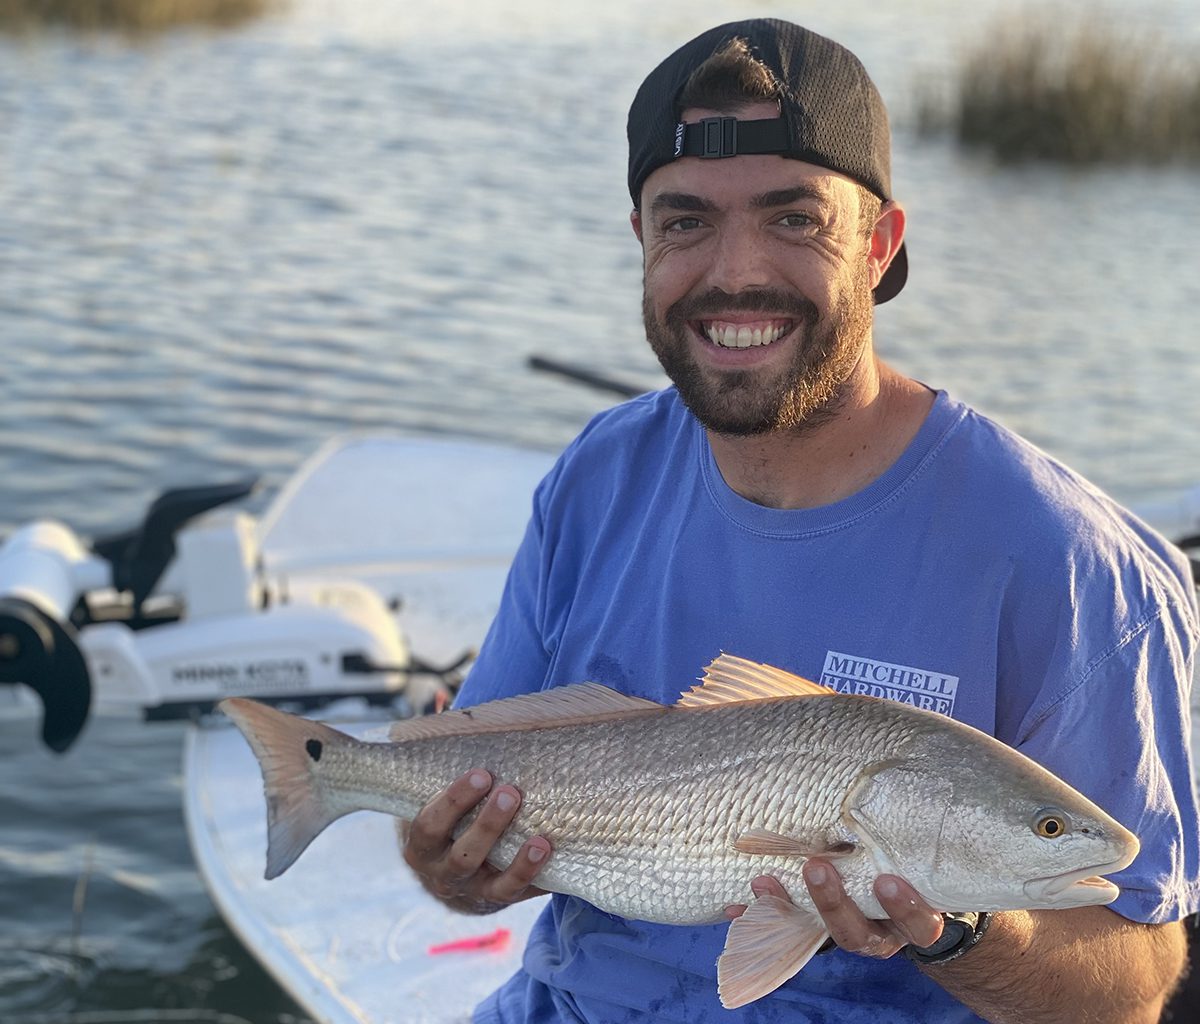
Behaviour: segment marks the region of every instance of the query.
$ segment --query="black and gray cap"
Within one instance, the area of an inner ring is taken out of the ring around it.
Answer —
[[[723,158],[744,154],[777,154],[828,168],[857,181],[883,200],[891,200],[889,123],[883,101],[859,59],[836,42],[794,24],[777,19],[751,19],[718,26],[689,41],[665,59],[642,83],[630,108],[628,122],[629,156],[628,185],[635,206],[639,206],[643,183],[654,170],[681,157]],[[739,38],[779,82],[780,117],[765,120],[739,121],[733,117],[704,118],[701,122],[682,124],[678,98],[695,69],[734,40]],[[874,292],[876,304],[889,300],[902,289],[907,277],[907,252],[903,245]]]

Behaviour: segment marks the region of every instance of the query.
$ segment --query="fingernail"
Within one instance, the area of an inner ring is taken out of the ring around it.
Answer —
[[[825,867],[821,865],[814,865],[809,867],[806,873],[809,883],[815,885],[822,885],[826,883],[828,877]]]
[[[898,897],[900,890],[897,882],[891,878],[884,877],[879,880],[877,884],[878,894],[889,899]]]
[[[496,798],[496,804],[499,809],[506,812],[512,809],[516,804],[516,799],[514,795],[506,791],[501,791]]]
[[[530,861],[534,863],[540,862],[546,856],[546,851],[540,847],[530,847],[527,852],[527,856]]]
[[[482,790],[487,788],[490,784],[490,779],[487,773],[482,771],[474,771],[470,773],[469,780],[471,786],[476,789]]]
[[[755,896],[761,897],[769,892],[769,886],[765,883],[754,880],[751,885],[752,891]]]

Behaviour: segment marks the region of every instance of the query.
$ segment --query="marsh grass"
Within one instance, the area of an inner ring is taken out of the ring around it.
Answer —
[[[1200,59],[1186,58],[1160,37],[1132,33],[1097,21],[1068,25],[1050,14],[1024,20],[1009,18],[997,23],[981,42],[966,52],[947,93],[940,94],[926,81],[917,102],[919,128],[926,133],[949,131],[967,146],[983,147],[1003,161],[1042,159],[1076,164],[1200,160]]]
[[[0,31],[28,31],[47,26],[57,26],[86,31],[113,30],[138,33],[156,31],[182,25],[233,26],[260,16],[280,6],[281,0],[0,0]]]

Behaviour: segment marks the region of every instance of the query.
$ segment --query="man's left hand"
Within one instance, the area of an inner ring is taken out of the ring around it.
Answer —
[[[929,946],[941,935],[943,924],[942,916],[926,903],[908,883],[895,875],[881,875],[874,883],[875,896],[888,915],[888,920],[868,919],[845,892],[840,877],[830,861],[814,857],[804,864],[803,873],[810,895],[834,942],[844,950],[879,959],[889,958],[909,943],[920,946]],[[760,876],[753,881],[752,890],[756,896],[772,895],[785,899],[791,899],[782,885],[771,876]],[[739,916],[746,908],[736,904],[727,910],[731,918]]]

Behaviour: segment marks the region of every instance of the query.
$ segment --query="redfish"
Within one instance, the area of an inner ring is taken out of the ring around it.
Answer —
[[[269,821],[266,878],[283,873],[328,824],[353,810],[375,810],[408,820],[447,784],[470,768],[483,767],[524,794],[518,815],[493,851],[492,864],[503,869],[534,834],[548,837],[555,851],[536,881],[541,888],[579,897],[612,914],[664,924],[697,925],[723,921],[728,904],[749,903],[747,912],[731,924],[717,970],[719,998],[732,1009],[769,993],[801,969],[829,936],[801,878],[801,866],[812,855],[833,859],[849,895],[868,917],[885,918],[871,885],[880,873],[899,874],[939,911],[1063,908],[1110,903],[1120,890],[1101,876],[1129,866],[1140,846],[1134,835],[1061,779],[996,739],[942,715],[884,699],[839,694],[782,670],[723,654],[709,666],[699,684],[669,707],[586,682],[395,724],[390,742],[370,743],[242,698],[220,704],[246,736],[263,769]],[[749,882],[762,873],[777,877],[796,902],[752,897]]]

